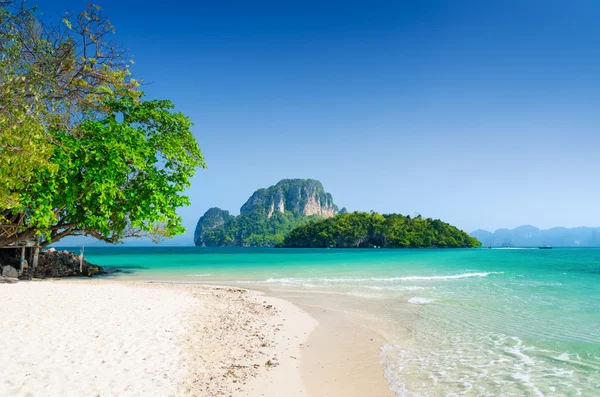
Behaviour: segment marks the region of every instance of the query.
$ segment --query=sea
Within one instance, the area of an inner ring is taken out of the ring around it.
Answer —
[[[379,332],[387,342],[380,346],[381,363],[391,389],[398,396],[600,396],[600,248],[508,249],[304,249],[160,247],[126,247],[104,248],[90,247],[85,249],[85,257],[92,263],[123,270],[110,277],[145,280],[169,280],[243,286],[281,293],[316,296],[323,304],[352,312]]]

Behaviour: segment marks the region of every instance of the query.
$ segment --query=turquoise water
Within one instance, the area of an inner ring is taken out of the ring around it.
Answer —
[[[382,363],[393,390],[399,396],[479,395],[484,396],[600,396],[600,249],[551,249],[391,250],[289,250],[266,249],[134,248],[86,248],[86,259],[99,265],[120,267],[128,272],[118,277],[233,283],[294,291],[325,292],[348,297],[346,305],[369,308],[367,315],[378,323],[389,342],[381,350]]]

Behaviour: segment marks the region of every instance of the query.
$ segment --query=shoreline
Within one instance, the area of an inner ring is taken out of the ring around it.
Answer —
[[[0,318],[0,328],[10,330],[14,341],[4,349],[3,380],[0,384],[0,394],[19,396],[47,393],[88,395],[235,396],[365,396],[394,396],[387,386],[379,356],[382,337],[355,323],[342,313],[324,312],[263,291],[234,286],[163,281],[140,281],[100,278],[96,279],[57,279],[28,281],[1,287],[0,296],[9,306],[18,304],[20,308]]]
[[[384,376],[384,369],[381,363],[380,348],[387,342],[380,334],[360,324],[352,315],[318,308],[309,308],[302,305],[300,307],[305,310],[319,321],[320,325],[309,337],[301,371],[310,396],[316,397],[325,396],[331,397],[360,396],[394,397],[394,393],[389,388],[389,382]]]
[[[294,290],[258,289],[266,294],[291,302],[317,320],[320,325],[309,335],[301,368],[302,375],[311,397],[361,397],[365,396],[384,397],[396,397],[389,387],[389,381],[385,377],[380,352],[382,347],[389,342],[378,327],[371,326],[371,319],[366,319],[355,312],[347,310],[348,301],[343,298],[341,306],[336,299],[341,296],[334,293],[320,293]]]

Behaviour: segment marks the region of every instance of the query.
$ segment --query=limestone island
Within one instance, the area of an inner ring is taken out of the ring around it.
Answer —
[[[231,215],[228,211],[215,207],[208,210],[199,220],[196,227],[194,241],[196,246],[207,247],[238,246],[272,246],[290,248],[469,248],[482,245],[477,239],[449,224],[428,218],[404,216],[399,214],[385,214],[358,212],[348,213],[345,208],[339,210],[331,194],[326,192],[321,182],[310,179],[285,179],[272,186],[255,191],[242,207],[238,216]]]

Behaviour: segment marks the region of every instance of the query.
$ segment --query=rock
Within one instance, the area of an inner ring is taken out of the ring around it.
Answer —
[[[58,277],[81,276],[93,276],[102,273],[102,268],[96,265],[90,263],[84,259],[82,269],[80,273],[80,264],[79,257],[75,254],[68,251],[62,251],[60,252],[48,250],[40,252],[38,262],[38,266],[34,268],[29,268],[32,276],[36,278]]]
[[[295,215],[304,216],[310,216],[315,215],[327,218],[333,216],[338,212],[338,208],[334,203],[331,194],[326,193],[320,181],[308,179],[285,179],[268,188],[257,190],[240,209],[240,215],[248,215],[258,211],[266,211],[269,217],[275,212],[283,213],[288,211]]]
[[[16,278],[20,275],[19,274],[18,270],[11,266],[4,266],[2,269],[2,276],[12,278]]]
[[[46,251],[49,252],[56,252],[56,249],[54,248],[50,248]]]
[[[332,195],[326,192],[320,181],[309,179],[285,179],[272,186],[256,190],[241,208],[239,216],[233,216],[227,211],[216,207],[208,210],[199,220],[195,229],[194,242],[196,246],[271,246],[281,243],[282,237],[294,228],[315,218],[329,218],[335,216],[338,212],[338,208],[334,203]]]
[[[234,218],[234,216],[230,215],[229,211],[223,210],[217,207],[213,207],[206,211],[206,212],[199,220],[196,228],[195,233],[194,239],[197,246],[204,246],[203,237],[205,233],[225,224]]]

